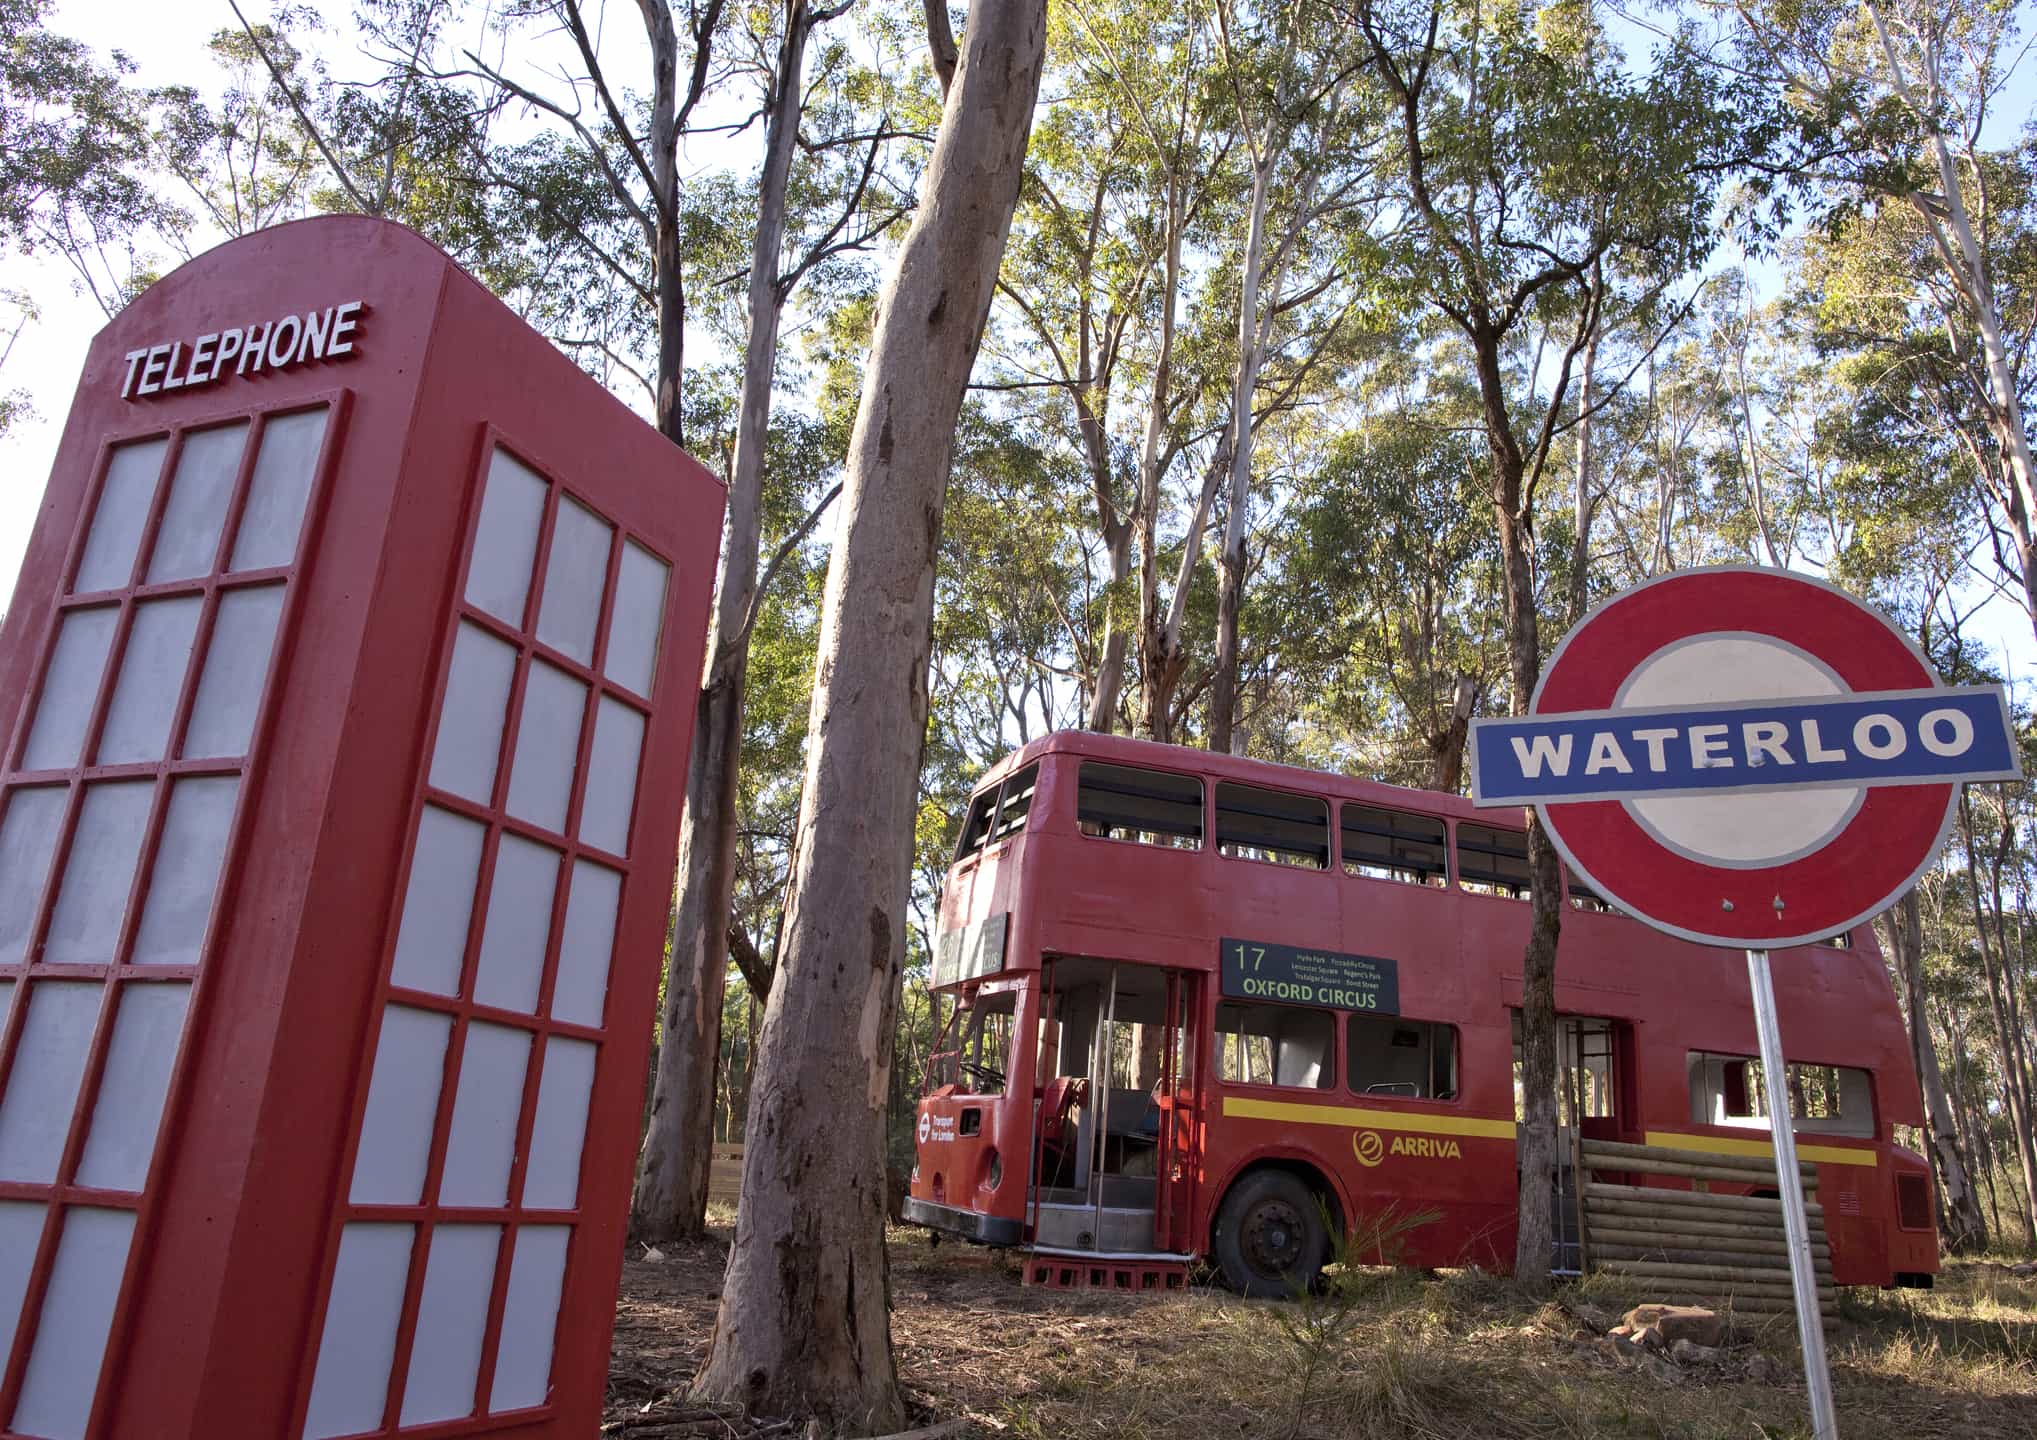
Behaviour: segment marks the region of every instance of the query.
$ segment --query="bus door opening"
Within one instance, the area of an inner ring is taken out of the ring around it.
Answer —
[[[1199,976],[1157,967],[1078,958],[1058,958],[1044,966],[1038,1122],[1035,1129],[1031,1219],[1035,1244],[1043,1249],[1115,1254],[1150,1254],[1171,1249],[1176,1232],[1185,1230],[1195,1169],[1190,1151],[1195,1083],[1191,1026],[1199,1010]]]
[[[1611,1019],[1558,1013],[1557,1057],[1558,1127],[1554,1184],[1553,1269],[1557,1274],[1580,1274],[1582,1253],[1577,1165],[1579,1142],[1588,1139],[1619,1140],[1630,1110],[1626,1024]],[[1525,1121],[1524,1088],[1521,1077],[1520,1013],[1513,1012],[1513,1054],[1517,1121]]]

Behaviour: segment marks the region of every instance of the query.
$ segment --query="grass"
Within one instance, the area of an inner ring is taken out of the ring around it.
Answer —
[[[1647,1294],[1602,1275],[1537,1302],[1486,1272],[1335,1267],[1324,1295],[1303,1301],[1250,1301],[1202,1283],[1168,1295],[1065,1292],[1021,1285],[1016,1256],[952,1243],[930,1247],[922,1230],[894,1229],[890,1246],[891,1329],[899,1376],[920,1425],[962,1418],[972,1440],[1401,1440],[1713,1440],[1797,1440],[1809,1433],[1793,1320],[1781,1315],[1749,1328],[1749,1342],[1772,1362],[1778,1379],[1748,1380],[1741,1370],[1631,1368],[1595,1348],[1600,1328]],[[1934,1291],[1842,1291],[1841,1323],[1827,1334],[1842,1434],[1848,1440],[2037,1440],[2037,1284],[1982,1264],[1951,1264]],[[728,1240],[720,1239],[626,1265],[607,1433],[635,1434],[632,1418],[647,1399],[683,1390],[707,1348]]]
[[[1596,1351],[1597,1321],[1647,1297],[1597,1277],[1539,1304],[1485,1273],[1355,1270],[1336,1276],[1327,1296],[1296,1303],[1247,1301],[1208,1287],[1164,1299],[1033,1293],[1039,1319],[1005,1325],[973,1370],[990,1386],[934,1384],[908,1361],[902,1376],[925,1390],[931,1414],[973,1418],[970,1434],[1135,1439],[1213,1435],[1299,1440],[1471,1437],[1528,1440],[1640,1436],[1772,1440],[1809,1434],[1793,1321],[1777,1316],[1750,1328],[1749,1340],[1775,1361],[1780,1380],[1758,1382],[1666,1366],[1667,1376],[1621,1365]],[[1842,1432],[1850,1440],[1918,1440],[1935,1435],[2037,1440],[2037,1285],[1962,1267],[1933,1292],[1848,1292],[1841,1324],[1828,1338]]]

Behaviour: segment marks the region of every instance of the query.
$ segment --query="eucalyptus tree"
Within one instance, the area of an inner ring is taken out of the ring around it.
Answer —
[[[172,242],[187,257],[223,237],[232,238],[305,214],[321,170],[317,140],[298,116],[314,100],[310,92],[317,80],[294,42],[273,25],[216,30],[205,46],[226,82],[214,108],[193,85],[166,86],[155,96],[154,158],[196,202],[199,227],[180,227],[171,233]]]
[[[2019,42],[2019,7],[1972,0],[1759,0],[1730,6],[1748,69],[1766,75],[1804,113],[1809,140],[1798,170],[1820,193],[1841,229],[1862,226],[1884,232],[1889,262],[1882,291],[1904,322],[1892,338],[1912,362],[1931,371],[1949,420],[1963,433],[2014,549],[2010,561],[2033,626],[2037,628],[2037,472],[2024,413],[2030,374],[2032,177],[2024,151],[1995,147],[1996,112],[2027,48]]]
[[[503,13],[492,52],[466,47],[439,69],[439,57],[418,57],[420,71],[430,80],[479,82],[484,104],[519,112],[556,130],[513,156],[475,155],[482,183],[507,189],[550,218],[563,240],[582,249],[588,269],[604,272],[649,312],[656,341],[645,376],[656,427],[679,445],[687,441],[683,386],[687,301],[680,148],[717,73],[716,49],[725,28],[726,0],[644,0],[639,6],[648,61],[647,85],[638,90],[607,70],[599,44],[600,18],[581,0],[522,0]],[[554,198],[553,187],[600,190],[600,214],[620,216],[630,244]],[[574,58],[554,72],[514,62],[549,41]],[[516,162],[533,158],[553,162],[538,168]],[[568,176],[585,178],[581,187],[568,184]]]
[[[810,90],[845,90],[852,61],[842,45],[823,51],[819,76],[807,76],[807,52],[819,27],[843,14],[848,4],[818,9],[807,0],[786,0],[767,34],[753,34],[765,124],[748,268],[746,327],[721,559],[689,759],[686,814],[680,836],[678,896],[661,1019],[661,1040],[633,1197],[633,1229],[642,1239],[696,1238],[702,1231],[708,1186],[722,994],[728,968],[748,644],[761,602],[760,573],[766,452],[784,307],[802,281],[837,258],[867,246],[905,214],[907,201],[886,185],[879,164],[893,132],[887,117],[865,115],[853,104],[823,105],[815,134],[802,134]],[[827,171],[795,193],[795,161],[805,155],[807,168]],[[803,537],[834,492],[830,492],[779,551]]]
[[[1317,617],[1311,637],[1324,659],[1314,667],[1329,710],[1363,718],[1367,754],[1350,757],[1376,778],[1459,793],[1469,713],[1502,681],[1506,667],[1499,557],[1492,527],[1482,514],[1475,418],[1434,399],[1386,408],[1339,436],[1317,472],[1302,478],[1286,536],[1290,553],[1266,602],[1286,614]]]
[[[1262,378],[1270,362],[1293,348],[1287,399],[1346,323],[1350,299],[1340,290],[1348,276],[1348,256],[1337,242],[1353,225],[1349,212],[1369,208],[1367,190],[1383,139],[1373,92],[1355,82],[1365,60],[1336,44],[1337,22],[1328,0],[1277,0],[1261,5],[1215,0],[1211,12],[1222,92],[1234,114],[1249,185],[1238,263],[1236,346],[1228,431],[1222,444],[1226,522],[1219,551],[1216,653],[1209,691],[1208,748],[1231,751],[1239,672],[1239,613],[1245,587],[1247,518]],[[1314,331],[1297,343],[1295,331]]]
[[[1627,275],[1676,275],[1692,270],[1713,244],[1712,205],[1719,172],[1733,155],[1747,121],[1729,106],[1714,75],[1674,50],[1637,69],[1622,65],[1603,42],[1584,44],[1590,21],[1532,31],[1519,11],[1460,7],[1451,0],[1349,0],[1351,35],[1387,95],[1401,143],[1399,184],[1410,224],[1383,245],[1385,271],[1411,298],[1444,316],[1468,348],[1479,397],[1487,487],[1503,567],[1513,708],[1524,711],[1540,674],[1542,642],[1534,558],[1535,496],[1570,411],[1566,403],[1578,360],[1597,328],[1602,290],[1591,282],[1596,268],[1614,260]],[[1532,815],[1527,832],[1533,881],[1531,932],[1523,960],[1523,1079],[1527,1120],[1522,1129],[1516,1273],[1529,1285],[1546,1284],[1551,1260],[1551,1179],[1556,1158],[1554,972],[1561,908],[1558,854]],[[1532,367],[1524,384],[1510,384],[1503,358],[1510,341],[1536,327],[1558,335],[1554,361]]]
[[[153,278],[156,259],[152,247],[185,223],[184,214],[151,184],[151,93],[133,81],[134,63],[120,50],[103,62],[87,44],[49,29],[54,0],[0,0],[0,243],[27,255],[55,254],[73,271],[77,285],[109,318]]]
[[[944,498],[958,414],[980,342],[1015,201],[1041,73],[1046,28],[1044,0],[979,0],[969,13],[917,211],[882,297],[849,451],[838,531],[829,566],[809,724],[808,756],[777,970],[758,1044],[744,1159],[744,1193],[710,1350],[695,1388],[770,1414],[810,1413],[837,1433],[890,1433],[903,1420],[888,1327],[882,1144],[917,809],[917,775],[927,721],[927,646]]]

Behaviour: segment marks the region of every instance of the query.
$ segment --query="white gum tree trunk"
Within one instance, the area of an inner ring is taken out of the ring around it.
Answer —
[[[934,574],[957,417],[981,337],[1018,190],[1043,61],[1046,0],[975,0],[913,225],[883,297],[849,453],[841,525],[828,572],[810,722],[810,743],[779,963],[759,1041],[747,1136],[741,1206],[711,1349],[695,1388],[705,1397],[745,1403],[762,1414],[810,1414],[836,1435],[896,1432],[904,1422],[888,1328],[883,1130],[906,919],[917,771],[927,718],[927,667]]]

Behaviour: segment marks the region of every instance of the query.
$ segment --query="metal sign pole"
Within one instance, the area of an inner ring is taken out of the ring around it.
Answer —
[[[1768,951],[1749,949],[1746,953],[1762,1063],[1806,1380],[1816,1440],[1839,1440],[1813,1262],[1809,1242],[1807,1214],[1795,1146],[1783,1054],[1779,1034]]]

